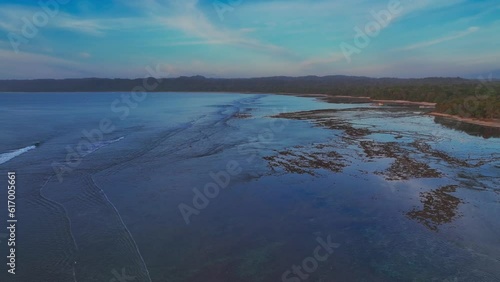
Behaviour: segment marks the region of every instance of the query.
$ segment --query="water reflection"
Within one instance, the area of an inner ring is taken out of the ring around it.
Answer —
[[[500,138],[500,128],[489,127],[461,122],[459,121],[441,117],[435,117],[435,122],[448,128],[467,133],[469,135],[482,137],[486,139],[493,138]]]

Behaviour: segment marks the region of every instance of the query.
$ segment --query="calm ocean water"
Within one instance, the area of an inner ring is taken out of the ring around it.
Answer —
[[[6,182],[8,170],[17,174],[17,275],[13,276],[1,271],[0,281],[281,281],[500,281],[500,143],[496,131],[433,119],[414,109],[383,110],[370,105],[330,104],[311,98],[259,94],[175,93],[151,93],[141,102],[123,100],[127,93],[2,93],[0,97],[0,174]],[[374,132],[359,140],[410,146],[417,141],[430,146],[434,153],[412,153],[411,157],[441,172],[441,177],[389,180],[379,173],[390,165],[391,158],[367,158],[355,139],[347,142],[342,130],[314,126],[310,121],[270,118],[278,113],[337,108],[337,117],[348,121],[356,128],[368,128]],[[308,153],[331,144],[346,166],[336,173],[319,167],[312,173],[295,173],[270,167],[266,157],[290,150],[301,150],[301,161],[308,161]],[[475,166],[451,165],[457,160],[470,160]],[[1,236],[0,251],[5,260],[8,248]],[[8,192],[2,188],[0,199],[4,208]],[[435,152],[446,154],[454,160],[446,162]],[[1,212],[0,221],[7,222],[7,212]]]

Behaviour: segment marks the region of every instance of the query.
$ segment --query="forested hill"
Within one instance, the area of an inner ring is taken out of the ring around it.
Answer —
[[[500,81],[490,81],[470,80],[459,78],[435,78],[413,79],[377,78],[346,76],[329,76],[319,77],[315,76],[297,77],[272,77],[241,79],[225,79],[207,78],[200,76],[162,79],[160,83],[156,85],[156,81],[150,77],[147,84],[153,86],[149,91],[162,92],[173,91],[186,92],[190,91],[213,92],[287,93],[306,94],[320,94],[358,96],[368,96],[375,99],[397,99],[415,101],[438,102],[437,110],[441,112],[469,117],[484,118],[500,118]],[[89,78],[87,79],[73,79],[53,80],[49,79],[37,80],[0,80],[0,92],[88,92],[131,91],[136,87],[144,85],[144,79],[111,79]]]
[[[206,78],[202,76],[195,76],[191,77],[183,77],[162,79],[162,83],[152,91],[199,91],[232,92],[309,93],[340,95],[367,95],[362,91],[383,87],[425,86],[458,85],[466,84],[477,85],[479,81],[468,80],[460,78],[437,78],[415,79],[374,78],[346,76],[331,76],[319,77],[315,76],[297,77],[272,77],[241,79],[228,79]],[[115,79],[87,78],[85,79],[70,79],[54,80],[50,79],[32,80],[0,80],[0,92],[90,92],[113,91],[131,91],[134,87],[143,85],[143,79]]]

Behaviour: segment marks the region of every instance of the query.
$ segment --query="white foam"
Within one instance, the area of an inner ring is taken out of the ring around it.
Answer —
[[[122,137],[112,140],[98,142],[91,145],[91,148],[82,156],[86,156],[104,147],[112,144],[116,142],[120,141],[125,138],[123,137]]]
[[[33,145],[31,146],[30,146],[20,149],[5,153],[1,154],[0,155],[0,164],[6,163],[7,162],[14,158],[27,152],[31,150],[36,148],[37,147]]]

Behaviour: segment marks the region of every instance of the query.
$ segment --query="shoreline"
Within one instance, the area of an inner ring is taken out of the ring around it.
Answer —
[[[280,95],[287,95],[301,97],[306,97],[317,98],[329,103],[349,103],[353,104],[358,103],[369,103],[380,104],[381,107],[385,105],[390,106],[418,106],[424,108],[434,108],[438,103],[427,102],[423,102],[403,100],[393,100],[377,99],[373,99],[368,96],[357,96],[339,95],[317,94],[305,94],[283,93],[277,93]]]
[[[386,105],[409,106],[417,106],[422,109],[434,109],[437,103],[425,102],[419,102],[403,100],[385,100],[373,99],[369,97],[365,96],[343,96],[339,95],[335,96],[330,96],[326,94],[305,94],[301,97],[314,97],[329,103],[373,103],[380,104],[380,106]],[[435,112],[430,112],[425,114],[432,116],[445,118],[454,120],[469,124],[495,128],[500,128],[500,119],[486,119],[466,118],[458,116],[447,114]]]
[[[437,103],[425,102],[419,102],[403,100],[372,100],[373,102],[378,103],[393,105],[400,105],[419,106],[431,108],[436,108],[434,107],[438,104]]]
[[[409,101],[405,100],[389,100],[373,99],[367,96],[332,95],[325,94],[305,93],[283,93],[275,92],[277,93],[242,92],[238,92],[244,94],[258,94],[279,95],[315,98],[328,103],[344,103],[348,104],[367,103],[374,103],[382,106],[386,105],[391,106],[417,106],[422,109],[433,109],[438,103]],[[429,112],[428,115],[450,119],[470,124],[496,128],[500,128],[500,119],[485,119],[465,118],[458,116],[435,112]],[[226,94],[237,93],[237,92],[215,91],[207,91],[203,92],[191,91],[177,91],[159,92],[153,91],[148,93],[187,93]],[[120,93],[124,91],[104,91],[96,92],[91,91],[87,92],[49,92],[53,94],[78,93]],[[0,92],[0,94],[15,94],[38,93],[50,93],[48,92]]]
[[[492,119],[486,119],[466,118],[454,115],[447,114],[435,112],[432,112],[427,114],[436,117],[441,117],[449,119],[451,119],[462,122],[472,124],[489,127],[500,128],[500,120]]]

